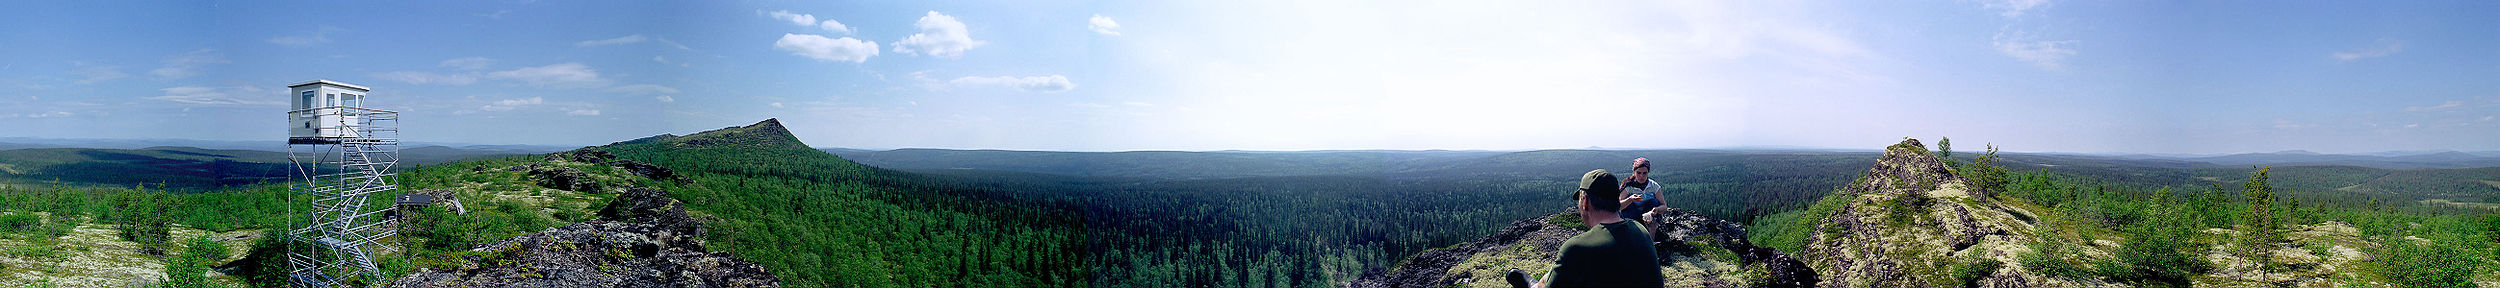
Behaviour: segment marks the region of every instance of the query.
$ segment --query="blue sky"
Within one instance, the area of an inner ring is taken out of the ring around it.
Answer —
[[[371,106],[402,111],[411,140],[492,144],[591,145],[663,133],[684,133],[780,118],[808,143],[819,147],[1062,150],[1210,150],[1676,148],[1764,145],[1873,149],[1909,137],[1951,136],[1968,146],[1991,141],[2012,150],[2110,153],[2367,152],[2397,150],[2500,151],[2500,5],[2489,2],[2289,3],[2274,1],[2168,3],[2042,0],[1885,2],[1692,1],[1539,3],[1446,1],[858,2],[690,1],[632,3],[549,1],[427,3],[363,2],[56,2],[0,4],[0,44],[0,137],[94,138],[281,139],[284,85],[326,78],[373,87]]]

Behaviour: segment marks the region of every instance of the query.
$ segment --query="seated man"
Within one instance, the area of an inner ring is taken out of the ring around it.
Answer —
[[[1575,197],[1577,212],[1584,222],[1591,225],[1590,230],[1573,237],[1561,245],[1556,267],[1552,268],[1541,282],[1530,285],[1526,273],[1516,269],[1509,271],[1506,279],[1515,287],[1664,287],[1655,252],[1645,228],[1636,222],[1620,218],[1618,197],[1621,191],[1615,176],[1603,169],[1585,173]]]

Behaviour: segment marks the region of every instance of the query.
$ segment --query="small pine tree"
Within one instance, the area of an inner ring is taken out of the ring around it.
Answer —
[[[1984,153],[1977,156],[1977,160],[1966,169],[1964,176],[1969,179],[1974,190],[1986,191],[1994,195],[2004,192],[2010,181],[2009,175],[2004,167],[1997,165],[1999,159],[1998,148],[1992,144],[1988,144]]]
[[[1949,169],[1955,170],[1958,174],[1963,167],[1959,162],[1952,158],[1951,140],[1947,137],[1941,137],[1938,143],[1938,159]]]
[[[2247,251],[2255,255],[2264,251],[2263,247],[2268,247],[2282,241],[2279,232],[2279,220],[2273,203],[2274,196],[2268,181],[2269,167],[2259,167],[2244,186],[2244,193],[2250,206],[2244,220]]]

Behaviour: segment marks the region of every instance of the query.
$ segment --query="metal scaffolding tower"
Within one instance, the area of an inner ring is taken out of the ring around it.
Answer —
[[[397,112],[348,106],[329,106],[290,111],[290,123],[312,123],[304,128],[316,130],[311,137],[291,136],[288,143],[291,166],[288,202],[288,276],[293,287],[314,288],[372,285],[383,281],[368,247],[379,247],[375,242],[394,235],[394,230],[384,228],[392,221],[383,214],[390,207],[390,203],[374,204],[371,195],[395,190],[393,169],[397,163]]]

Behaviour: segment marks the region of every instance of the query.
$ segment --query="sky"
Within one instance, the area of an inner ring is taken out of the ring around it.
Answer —
[[[416,141],[492,144],[594,145],[665,133],[683,134],[778,118],[807,144],[819,147],[1116,151],[1149,150],[1240,150],[1694,148],[1768,146],[1873,149],[1908,138],[1957,137],[1967,151],[1991,142],[2009,151],[2206,154],[2304,150],[2329,153],[2426,150],[2500,151],[2500,1],[1856,1],[1305,1],[967,2],[945,1],[544,1],[35,1],[0,4],[0,137],[282,140],[286,85],[325,78],[374,88],[367,106],[403,112],[403,138]]]

